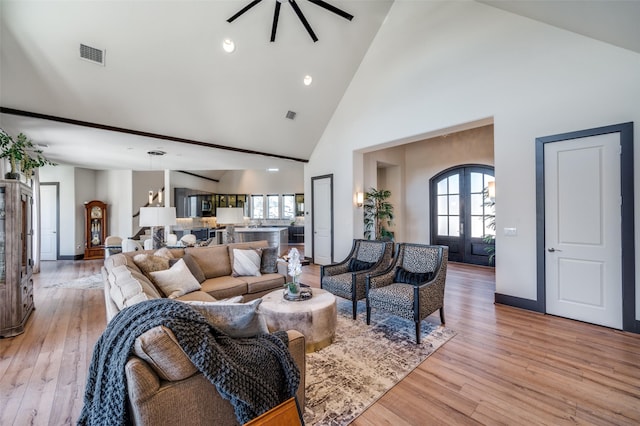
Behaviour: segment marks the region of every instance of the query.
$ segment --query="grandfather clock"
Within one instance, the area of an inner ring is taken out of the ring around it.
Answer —
[[[104,241],[106,237],[107,227],[107,204],[97,200],[93,200],[85,203],[85,209],[86,235],[84,259],[100,259],[104,258]]]

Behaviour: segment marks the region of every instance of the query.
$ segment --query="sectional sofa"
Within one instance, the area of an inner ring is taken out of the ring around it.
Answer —
[[[242,296],[245,302],[254,300],[282,286],[289,280],[286,263],[277,259],[279,253],[269,247],[266,241],[254,242],[198,247],[140,251],[116,254],[106,258],[102,270],[108,321],[128,306],[145,300],[168,296],[183,301],[208,302]],[[134,423],[146,425],[177,424],[204,425],[238,425],[232,405],[220,395],[214,386],[198,371],[178,344],[175,336],[167,327],[159,326],[146,331],[136,340],[134,351],[125,368],[131,418]],[[289,350],[300,371],[300,384],[296,396],[300,408],[304,408],[305,388],[305,338],[299,331],[288,330]],[[239,262],[234,255],[234,248],[241,251],[259,249],[261,254],[259,275],[249,276],[236,274]],[[171,285],[159,287],[160,280]],[[194,278],[200,288],[193,287]],[[150,278],[163,276],[156,280]]]

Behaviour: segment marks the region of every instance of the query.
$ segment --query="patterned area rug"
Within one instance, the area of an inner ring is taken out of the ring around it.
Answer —
[[[79,289],[83,290],[90,289],[99,289],[103,288],[102,275],[100,274],[89,275],[91,276],[81,277],[70,281],[61,283],[44,285],[44,287],[49,288],[72,289]]]
[[[306,398],[304,420],[307,425],[347,425],[414,369],[423,361],[457,333],[452,330],[427,321],[422,321],[422,344],[415,345],[415,327],[413,322],[378,311],[372,310],[371,325],[367,327],[364,301],[359,302],[357,320],[351,320],[351,302],[338,297],[338,320],[335,340],[333,344],[315,353],[307,354],[306,379]]]

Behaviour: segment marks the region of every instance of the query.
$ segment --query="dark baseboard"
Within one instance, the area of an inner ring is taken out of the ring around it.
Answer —
[[[538,301],[529,299],[521,298],[513,296],[506,295],[498,293],[495,293],[495,303],[503,304],[506,305],[537,312],[542,312],[539,306]]]
[[[80,260],[84,259],[84,255],[83,254],[80,254],[76,255],[60,255],[58,256],[58,260]]]

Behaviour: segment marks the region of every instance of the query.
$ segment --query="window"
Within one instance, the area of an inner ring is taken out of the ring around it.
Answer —
[[[280,218],[279,203],[279,195],[275,194],[270,194],[272,195],[267,195],[267,208],[268,206],[267,217],[269,219],[276,219]]]
[[[286,219],[294,219],[296,210],[295,197],[293,194],[284,194],[283,197],[283,213],[282,217]]]
[[[437,185],[437,219],[438,223],[437,230],[438,235],[445,236],[460,236],[460,192],[459,175],[455,174],[439,181]]]
[[[265,219],[264,212],[264,199],[263,195],[251,195],[251,217],[254,219]]]
[[[470,172],[471,222],[471,238],[483,238],[489,235],[495,235],[495,230],[492,224],[493,219],[495,216],[495,208],[493,204],[487,200],[487,189],[490,182],[496,180],[491,175],[479,172]]]

